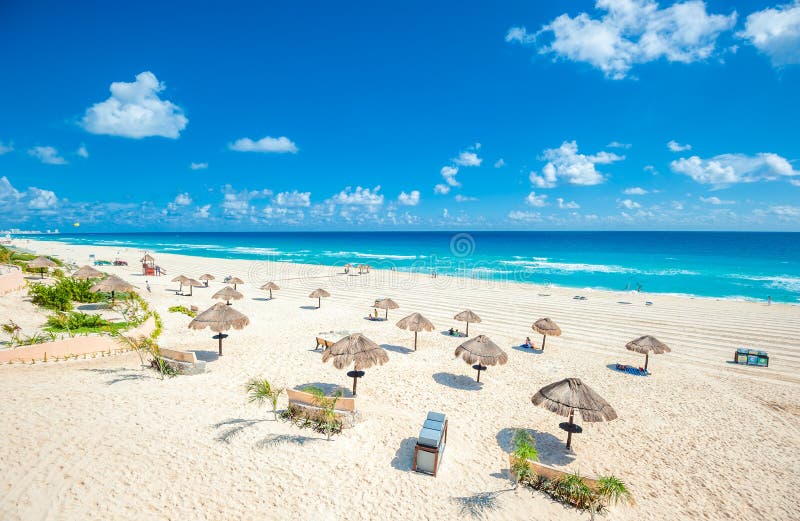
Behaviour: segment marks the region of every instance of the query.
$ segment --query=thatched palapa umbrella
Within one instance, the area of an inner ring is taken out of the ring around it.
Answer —
[[[59,265],[45,256],[40,256],[27,263],[28,268],[36,269],[40,269],[40,278],[44,278],[44,272],[49,268],[53,268]]]
[[[547,336],[561,336],[561,331],[558,325],[550,318],[543,318],[536,321],[532,326],[533,330],[543,335],[542,347],[541,348],[543,352]]]
[[[321,361],[326,362],[332,359],[334,367],[341,370],[354,364],[354,370],[347,374],[353,378],[353,395],[356,396],[357,384],[357,379],[365,374],[363,370],[376,365],[382,365],[388,362],[388,356],[385,350],[371,340],[359,333],[355,333],[343,338],[324,350]]]
[[[179,282],[180,286],[176,293],[182,293],[182,287],[184,284],[188,284],[190,279],[187,277],[181,274],[172,279],[172,282]]]
[[[232,328],[240,330],[249,324],[249,319],[245,315],[221,302],[215,304],[210,308],[195,317],[188,325],[189,328],[199,330],[207,327],[218,333],[214,338],[218,338],[219,342],[219,356],[223,356],[222,347],[222,341],[225,336],[222,332]]]
[[[415,334],[414,339],[414,348],[416,351],[417,345],[417,336],[419,331],[427,331],[429,332],[434,330],[434,325],[429,320],[419,313],[412,313],[412,314],[402,319],[396,324],[398,328],[414,331]]]
[[[270,281],[259,288],[262,290],[269,290],[269,297],[271,301],[273,297],[272,291],[275,290],[280,290],[280,287],[275,283]]]
[[[209,281],[214,280],[215,280],[215,276],[208,274],[204,274],[199,277],[199,280],[204,281],[206,287],[208,287],[208,285]]]
[[[195,287],[205,287],[205,285],[197,280],[189,278],[186,284],[189,286],[190,290],[189,296],[193,296],[193,292],[192,288]]]
[[[226,282],[229,284],[233,284],[233,289],[236,290],[238,284],[244,284],[244,281],[237,277],[232,277]]]
[[[581,380],[576,378],[567,378],[541,388],[532,398],[532,403],[547,409],[556,414],[569,417],[569,422],[561,423],[560,427],[568,432],[566,448],[570,450],[572,433],[579,433],[583,430],[573,422],[575,410],[579,412],[583,420],[587,422],[596,422],[609,421],[617,418],[617,414],[610,404]]]
[[[378,309],[385,309],[385,318],[389,319],[388,318],[388,309],[398,309],[399,305],[390,298],[385,298],[374,303],[374,307]]]
[[[631,351],[645,354],[646,358],[644,368],[647,372],[649,357],[649,353],[658,354],[662,354],[670,352],[672,351],[669,347],[650,335],[645,335],[629,342],[626,344],[626,348]]]
[[[98,282],[98,283],[91,287],[89,291],[93,293],[100,292],[110,292],[112,303],[115,299],[115,292],[125,292],[134,290],[134,286],[115,275],[110,275]]]
[[[104,276],[104,274],[98,270],[90,266],[86,265],[77,270],[72,274],[72,278],[84,280],[95,278],[100,278]]]
[[[230,300],[239,300],[243,298],[243,295],[230,286],[226,286],[220,290],[213,295],[212,294],[212,298],[215,299],[225,300],[227,305],[229,306],[231,305]]]
[[[480,374],[482,370],[486,370],[488,365],[502,365],[506,363],[508,359],[507,354],[498,346],[485,335],[479,335],[465,342],[455,349],[455,357],[461,356],[463,360],[469,364],[477,364],[472,367],[477,369],[477,382],[480,382]]]
[[[454,320],[462,321],[466,322],[466,335],[469,336],[469,323],[480,323],[481,321],[480,317],[469,309],[461,312],[454,316]]]
[[[321,306],[321,298],[325,298],[330,297],[330,295],[326,290],[319,288],[309,293],[309,298],[318,298],[318,310]]]

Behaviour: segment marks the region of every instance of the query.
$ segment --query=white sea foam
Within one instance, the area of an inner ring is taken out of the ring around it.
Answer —
[[[765,286],[772,288],[784,290],[791,292],[800,292],[800,277],[795,277],[787,275],[765,276],[761,276],[738,274],[731,274],[726,277],[731,278],[760,282],[766,282]]]
[[[380,259],[403,260],[423,259],[427,257],[420,255],[402,255],[380,254],[346,251],[340,251],[336,252],[330,251],[326,251],[323,253],[327,256],[338,257],[348,257],[365,258]]]

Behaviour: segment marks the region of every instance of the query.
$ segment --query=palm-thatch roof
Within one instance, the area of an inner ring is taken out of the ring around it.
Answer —
[[[533,330],[543,335],[550,336],[560,336],[562,332],[558,325],[550,318],[541,318],[535,322],[532,326]]]
[[[508,356],[501,348],[485,335],[480,335],[468,340],[456,348],[455,353],[456,357],[460,356],[464,361],[470,364],[491,365],[505,364],[508,360]]]
[[[329,294],[326,290],[319,288],[313,291],[309,294],[309,298],[325,298],[330,297],[330,292]]]
[[[574,411],[578,411],[584,421],[593,422],[609,421],[617,418],[617,414],[609,403],[587,385],[577,378],[567,378],[542,387],[532,398],[532,403],[547,409],[556,414],[567,417],[571,415]]]
[[[199,277],[199,280],[207,280],[205,281],[215,280],[215,278],[213,275],[209,274],[204,274]]]
[[[45,256],[39,256],[27,263],[27,268],[48,268],[57,267],[58,265],[57,263]]]
[[[419,313],[413,313],[397,322],[397,327],[415,332],[424,331],[433,331],[435,328],[433,324],[429,320]]]
[[[325,362],[332,359],[334,367],[341,370],[354,364],[356,370],[367,369],[376,365],[382,365],[388,362],[388,356],[385,350],[377,344],[360,333],[356,333],[347,336],[334,343],[333,346],[326,348],[322,355],[322,361]]]
[[[187,277],[181,274],[172,279],[172,282],[178,282],[181,284],[187,284],[190,279]]]
[[[88,265],[84,265],[73,273],[72,277],[76,279],[83,279],[100,278],[104,276],[104,274],[98,270]]]
[[[94,293],[97,292],[126,292],[134,289],[133,285],[115,275],[109,275],[91,287],[89,291]]]
[[[237,277],[233,277],[226,281],[230,284],[235,284],[233,285],[240,284],[244,284],[245,282],[239,278]]]
[[[668,346],[657,339],[649,335],[645,335],[629,342],[626,345],[626,349],[643,354],[661,354],[671,352],[671,350]]]
[[[375,308],[388,310],[389,309],[398,309],[399,305],[396,302],[389,298],[385,298],[380,300],[375,301],[374,306]]]
[[[455,320],[462,321],[470,323],[481,323],[481,318],[471,310],[467,309],[467,310],[461,312],[455,315],[454,318]]]
[[[259,288],[262,290],[280,290],[280,286],[279,286],[275,283],[270,281]]]
[[[215,304],[211,307],[198,315],[189,323],[188,328],[198,330],[208,328],[216,332],[226,331],[232,328],[239,330],[242,329],[249,324],[249,318],[240,312],[220,302]]]
[[[227,300],[225,301],[235,300],[239,300],[243,298],[243,294],[242,294],[233,288],[229,286],[225,286],[213,295],[212,294],[212,299]]]

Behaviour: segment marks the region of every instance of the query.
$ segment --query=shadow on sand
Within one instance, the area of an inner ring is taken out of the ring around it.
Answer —
[[[218,360],[219,358],[218,350],[214,351],[206,350],[189,350],[189,352],[195,353],[197,360],[208,362],[213,362]]]
[[[477,391],[483,388],[483,382],[478,382],[473,378],[463,375],[458,375],[440,372],[433,375],[433,379],[438,383],[452,388],[462,390]]]
[[[575,453],[571,451],[567,451],[565,447],[565,441],[549,433],[542,432],[531,429],[525,429],[534,437],[536,449],[541,463],[548,465],[559,466],[563,466],[572,462],[575,457]],[[512,446],[512,441],[514,432],[519,429],[514,428],[503,428],[496,436],[497,443],[505,452],[510,453],[513,451]]]
[[[315,310],[320,309],[319,307],[311,305],[302,305],[304,306],[299,306],[300,309],[309,310]]]
[[[415,352],[413,349],[402,346],[387,344],[381,344],[381,347],[388,351],[395,352],[401,354],[407,354]]]
[[[401,441],[400,446],[396,452],[394,457],[391,462],[391,466],[397,470],[406,471],[411,471],[413,466],[414,450],[417,441],[417,437],[407,437]]]

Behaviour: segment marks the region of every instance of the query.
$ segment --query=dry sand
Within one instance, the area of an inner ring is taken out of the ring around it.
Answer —
[[[122,250],[131,267],[106,269],[138,285],[164,319],[163,346],[194,351],[208,362],[207,374],[162,380],[140,367],[137,355],[42,365],[0,367],[0,436],[6,447],[0,454],[0,519],[271,519],[457,519],[470,517],[470,506],[483,519],[588,519],[588,515],[561,507],[539,493],[511,488],[506,457],[513,428],[528,428],[534,431],[542,462],[591,474],[614,474],[631,486],[637,506],[612,508],[608,519],[796,519],[800,501],[800,373],[800,307],[593,291],[585,302],[571,299],[578,290],[374,271],[366,276],[346,276],[329,267],[203,258],[162,254],[155,257],[170,275],[150,280],[153,294],[148,294],[136,263],[140,252]],[[351,381],[313,350],[316,333],[331,330],[360,331],[389,350],[389,363],[369,370],[359,384],[358,405],[364,420],[327,443],[322,436],[273,419],[270,411],[247,403],[243,385],[252,376],[265,376],[273,383],[293,387],[314,383],[350,385]],[[586,424],[569,454],[558,426],[563,419],[531,404],[530,398],[541,386],[566,377],[581,377],[613,405],[621,418],[606,424]],[[231,332],[220,359],[210,332],[187,330],[188,317],[166,311],[173,304],[209,306],[226,273],[242,277],[244,298],[233,305],[252,319],[249,328]],[[476,385],[474,371],[452,353],[460,342],[440,332],[456,324],[452,316],[468,307],[484,319],[470,328],[470,334],[486,334],[509,353],[508,365],[488,368]],[[410,472],[414,439],[428,410],[446,412],[450,419],[448,444],[438,478]],[[606,366],[618,362],[643,365],[642,356],[625,350],[625,342],[649,333],[671,346],[674,352],[650,358],[654,376],[643,378],[617,373]],[[563,336],[549,339],[544,355],[513,348],[529,336],[539,345],[530,323],[547,315],[561,325]],[[29,242],[30,248],[84,264],[90,251],[110,259],[118,249]],[[0,322],[12,318],[29,327],[42,317],[16,294],[0,297]],[[395,321],[417,310],[435,323],[439,331],[421,334],[418,352],[410,352],[414,334],[395,328]],[[170,278],[182,273],[195,278],[206,271],[218,277],[208,289],[195,289],[193,298],[175,296]],[[737,367],[728,362],[740,344],[770,351],[770,368]],[[388,323],[364,320],[375,297],[392,297],[402,308],[389,312]],[[271,279],[283,286],[271,302],[257,287]],[[308,293],[319,286],[331,292],[318,311]]]

